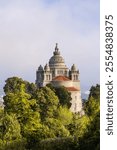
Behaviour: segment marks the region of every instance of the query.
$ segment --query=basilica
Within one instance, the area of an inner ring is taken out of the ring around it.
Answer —
[[[53,51],[53,56],[49,59],[49,63],[47,64],[43,67],[41,65],[39,66],[37,71],[36,72],[36,84],[38,87],[42,87],[45,86],[50,83],[55,87],[64,86],[71,94],[71,98],[72,98],[71,102],[72,104],[70,110],[75,113],[82,113],[82,104],[81,95],[80,84],[79,75],[79,71],[74,64],[71,67],[71,69],[67,68],[67,67],[63,58],[60,53],[58,46],[58,44],[56,44],[54,52]]]

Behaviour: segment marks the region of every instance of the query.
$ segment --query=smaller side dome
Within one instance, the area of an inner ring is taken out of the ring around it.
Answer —
[[[73,64],[71,68],[71,71],[76,71],[77,70],[75,64]]]
[[[43,67],[40,65],[38,68],[39,71],[43,71]]]
[[[46,64],[44,68],[45,71],[50,71],[50,68],[48,64]]]

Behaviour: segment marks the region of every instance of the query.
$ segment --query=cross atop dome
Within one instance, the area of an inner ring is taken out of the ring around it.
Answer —
[[[58,43],[56,43],[55,50],[56,51],[60,50],[58,48]]]
[[[58,47],[58,43],[56,43],[55,50],[53,54],[56,55],[60,55],[60,52]]]

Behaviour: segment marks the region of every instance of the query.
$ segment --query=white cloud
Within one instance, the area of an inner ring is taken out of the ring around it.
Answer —
[[[15,76],[19,76],[30,81],[35,81],[35,72],[37,68],[40,64],[45,64],[52,55],[56,41],[57,43],[58,41],[61,52],[65,59],[68,66],[75,62],[80,69],[80,77],[82,84],[93,84],[99,81],[99,19],[99,12],[98,8],[99,2],[95,4],[94,1],[90,0],[84,1],[78,0],[70,1],[72,0],[65,1],[67,0],[53,2],[43,3],[46,1],[30,0],[20,0],[16,1],[14,0],[9,1],[5,2],[0,1],[2,4],[0,10],[0,65],[0,82],[2,83],[7,77],[15,75]]]
[[[85,91],[84,94],[89,95],[90,91]]]

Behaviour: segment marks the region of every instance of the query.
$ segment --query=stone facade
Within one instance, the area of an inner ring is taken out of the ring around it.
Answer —
[[[46,64],[44,68],[40,65],[36,73],[36,84],[38,87],[42,87],[47,85],[45,84],[51,83],[54,87],[65,86],[67,89],[71,94],[72,99],[71,103],[72,103],[70,110],[75,113],[80,112],[82,112],[82,103],[81,96],[80,85],[79,74],[79,70],[77,70],[76,66],[73,64],[70,70],[69,70],[65,64],[63,57],[60,54],[60,52],[58,48],[58,46],[56,43],[55,50],[53,53],[53,56],[50,58],[49,63],[50,64]]]

